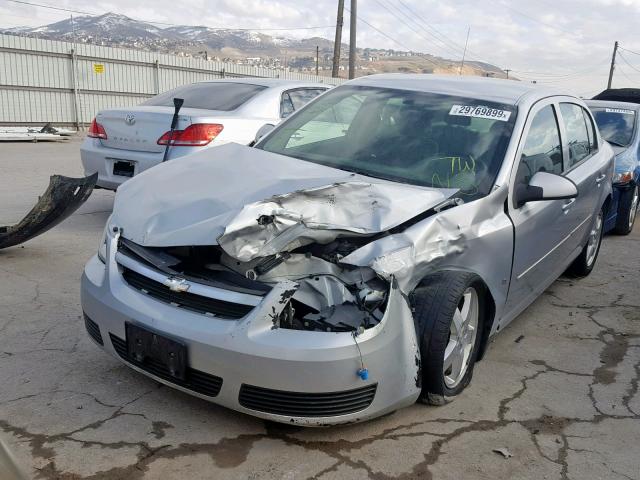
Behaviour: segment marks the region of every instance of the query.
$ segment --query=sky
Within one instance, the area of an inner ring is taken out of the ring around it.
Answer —
[[[358,18],[357,43],[359,47],[387,48],[418,51],[456,60],[461,60],[466,37],[469,30],[467,59],[483,61],[512,70],[511,74],[522,80],[553,86],[581,96],[591,96],[606,87],[614,41],[619,40],[621,48],[617,59],[613,87],[640,87],[640,0],[358,0]],[[226,28],[288,29],[306,27],[319,27],[314,29],[265,32],[295,37],[319,36],[333,38],[338,0],[180,0],[178,4],[173,0],[110,0],[27,0],[43,5],[51,5],[99,14],[111,11],[144,21]],[[69,13],[50,9],[0,0],[0,27],[37,26],[68,18]],[[349,10],[345,14],[344,40],[349,38]],[[349,8],[351,0],[345,0],[345,7]]]

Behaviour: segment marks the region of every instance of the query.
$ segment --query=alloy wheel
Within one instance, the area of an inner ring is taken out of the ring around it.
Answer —
[[[597,216],[593,226],[589,234],[588,243],[587,242],[586,262],[587,266],[591,266],[595,260],[597,253],[602,234],[603,220],[603,213],[604,212],[600,211]]]
[[[629,215],[628,224],[630,230],[632,229],[635,219],[638,207],[639,199],[639,189],[637,185],[634,188],[634,193],[632,199],[630,211]]]
[[[479,317],[479,310],[478,293],[474,287],[469,287],[465,291],[454,313],[450,328],[449,340],[444,355],[443,371],[445,383],[448,388],[454,388],[459,384],[466,374],[471,358],[476,340]]]

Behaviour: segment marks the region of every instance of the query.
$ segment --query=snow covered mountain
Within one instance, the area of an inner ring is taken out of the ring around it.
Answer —
[[[33,28],[25,27],[7,29],[3,32],[54,39],[69,40],[75,36],[76,40],[85,42],[122,45],[127,43],[136,44],[147,42],[151,44],[164,43],[174,46],[193,44],[200,44],[214,50],[229,48],[245,51],[266,50],[278,50],[282,48],[308,48],[309,39],[299,40],[283,37],[275,37],[259,32],[245,30],[215,29],[204,26],[173,26],[162,28],[149,23],[136,20],[120,14],[110,12],[99,16],[83,16],[67,19],[47,25]],[[314,39],[313,48],[321,41],[321,47],[332,45],[332,41],[325,39]]]
[[[299,39],[276,34],[272,36],[259,31],[226,29],[215,29],[204,26],[165,26],[141,21],[119,14],[110,12],[99,16],[81,16],[67,19],[44,26],[0,29],[0,33],[5,33],[76,42],[137,49],[202,57],[215,57],[221,59],[234,59],[238,61],[254,61],[256,57],[260,66],[273,66],[284,65],[295,69],[302,68],[314,70],[316,46],[320,48],[321,68],[329,69],[333,52],[333,41],[322,37]],[[419,53],[367,48],[360,45],[358,51],[361,74],[399,71],[403,72],[442,73],[458,72],[460,60],[451,60],[432,55]],[[467,61],[465,65],[465,74],[505,77],[506,73],[497,67],[479,62]],[[348,45],[342,44],[342,65],[348,60]]]

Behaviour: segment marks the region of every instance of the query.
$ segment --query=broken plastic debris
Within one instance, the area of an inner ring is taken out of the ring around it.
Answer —
[[[497,449],[493,449],[492,451],[501,455],[505,458],[510,458],[514,456],[509,452],[510,451],[506,448],[495,448]]]

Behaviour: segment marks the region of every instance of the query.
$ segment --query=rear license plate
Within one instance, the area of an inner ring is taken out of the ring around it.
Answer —
[[[124,161],[115,161],[113,168],[113,174],[118,176],[133,177],[134,175],[134,162]]]
[[[165,369],[171,376],[181,380],[185,380],[187,357],[187,350],[186,346],[176,341],[126,322],[125,326],[128,355],[139,363],[159,367]]]

